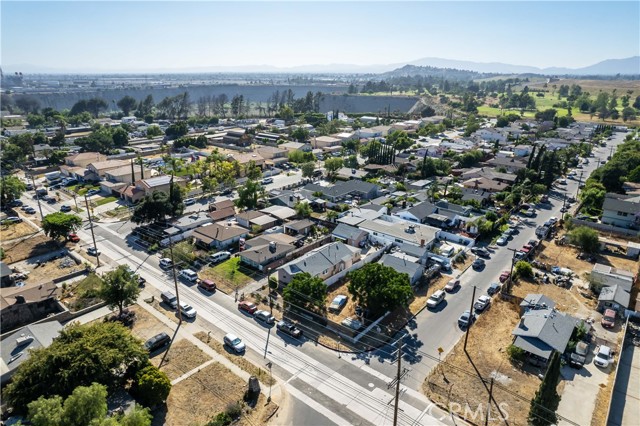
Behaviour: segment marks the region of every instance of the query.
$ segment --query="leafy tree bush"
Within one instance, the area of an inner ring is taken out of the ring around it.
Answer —
[[[170,380],[166,374],[150,364],[137,373],[135,382],[132,390],[139,401],[145,406],[152,407],[165,402],[170,392],[172,386]]]
[[[406,307],[411,299],[413,294],[408,275],[399,273],[392,268],[376,263],[370,263],[355,271],[349,273],[350,282],[348,286],[349,291],[357,302],[369,310],[369,317],[376,318],[387,312],[400,307]]]
[[[531,264],[528,262],[520,260],[515,264],[514,269],[516,274],[521,277],[526,278],[532,278],[533,276],[533,270]]]
[[[60,212],[52,213],[45,216],[42,222],[42,227],[45,234],[51,238],[54,239],[61,237],[67,238],[69,233],[73,232],[82,224],[82,220],[79,216],[72,214],[68,214]]]
[[[26,184],[20,180],[17,176],[3,176],[0,180],[0,201],[3,205],[15,199],[19,199],[26,190]]]
[[[507,347],[507,356],[508,354],[510,360],[515,362],[519,362],[523,361],[525,357],[525,353],[523,349],[519,347],[512,344]]]
[[[599,239],[597,231],[587,227],[583,226],[572,229],[568,234],[570,243],[576,245],[581,248],[584,252],[591,253],[596,253],[599,249]]]
[[[105,274],[103,278],[100,290],[100,297],[108,304],[110,308],[118,308],[121,315],[125,306],[135,303],[140,291],[140,289],[131,271],[127,265],[120,265],[116,269]]]
[[[554,352],[548,366],[547,371],[541,383],[539,388],[531,402],[531,406],[529,414],[529,423],[534,426],[548,426],[552,424],[557,424],[557,416],[555,412],[557,409],[561,398],[557,392],[557,387],[560,374],[560,355],[556,352]]]
[[[327,293],[327,287],[323,280],[317,277],[313,277],[308,273],[300,273],[294,275],[290,283],[283,289],[283,297],[284,301],[292,305],[297,309],[309,310],[320,313],[324,312]]]

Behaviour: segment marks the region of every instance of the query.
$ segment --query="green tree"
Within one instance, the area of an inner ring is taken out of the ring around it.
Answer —
[[[338,157],[339,158],[331,158],[327,159],[324,163],[324,166],[326,170],[329,177],[333,178],[339,169],[343,167],[343,159]]]
[[[20,180],[17,176],[9,175],[5,175],[0,180],[0,202],[4,205],[12,200],[19,199],[26,190],[26,184]]]
[[[303,163],[300,167],[302,172],[302,177],[304,178],[308,178],[313,176],[315,169],[315,163],[311,162],[305,162],[307,163]]]
[[[125,116],[129,116],[129,113],[136,108],[137,104],[137,102],[134,97],[128,96],[124,96],[124,97],[120,99],[117,103],[117,105],[123,112]]]
[[[52,239],[56,239],[60,237],[67,239],[69,233],[73,232],[82,224],[82,220],[79,216],[72,214],[68,214],[60,212],[57,212],[46,215],[43,219],[42,226],[44,233]]]
[[[138,372],[133,387],[133,392],[144,406],[151,407],[165,402],[171,390],[171,382],[167,375],[156,367],[152,365],[149,365]]]
[[[520,260],[521,261],[516,262],[515,266],[514,267],[515,272],[519,277],[528,278],[532,278],[533,276],[533,270],[531,264],[528,262]]]
[[[148,409],[135,406],[134,409],[119,419],[119,426],[150,426],[153,418]],[[107,425],[99,425],[102,426],[109,426]]]
[[[119,127],[114,130],[112,134],[112,138],[113,142],[116,147],[123,147],[128,145],[129,141],[129,135],[127,131],[121,127]]]
[[[238,198],[236,201],[236,206],[241,209],[255,209],[258,204],[259,195],[261,191],[262,187],[257,181],[252,180],[248,180],[245,184],[237,189],[238,194]]]
[[[327,294],[327,286],[321,278],[313,277],[308,273],[299,273],[294,275],[291,281],[283,290],[283,297],[284,301],[290,304],[295,310],[306,310],[313,311],[317,313],[323,313],[325,309],[326,298]]]
[[[552,424],[557,424],[557,417],[556,412],[561,398],[557,392],[557,387],[560,374],[560,355],[554,351],[545,375],[538,390],[532,400],[529,415],[529,423],[534,426],[548,426]]]
[[[248,179],[253,180],[259,180],[262,176],[262,171],[259,166],[256,165],[254,161],[250,161],[245,167],[245,175]]]
[[[294,208],[298,217],[301,218],[307,218],[311,216],[312,211],[310,206],[309,203],[305,202],[299,202],[295,204]]]
[[[387,312],[400,307],[407,307],[411,299],[413,294],[408,275],[399,273],[392,268],[378,263],[370,263],[357,270],[349,273],[350,282],[348,286],[349,291],[357,302],[369,310],[369,316],[372,318],[377,318]]]
[[[107,322],[82,325],[75,323],[66,326],[49,347],[32,350],[29,358],[22,363],[4,392],[4,398],[18,411],[24,410],[29,402],[42,396],[48,397],[53,395],[68,396],[77,386],[87,386],[94,382],[110,387],[115,387],[123,385],[148,363],[148,354],[138,339],[132,336],[129,330],[119,323]]]
[[[163,133],[161,129],[158,125],[150,125],[149,127],[148,125],[146,132],[146,136],[149,138],[153,138],[159,136],[161,136]]]
[[[622,115],[623,121],[635,120],[637,115],[636,110],[633,108],[626,106],[622,111]]]
[[[140,289],[131,271],[127,265],[119,265],[116,269],[107,273],[103,276],[99,295],[108,304],[110,308],[118,308],[120,314],[122,314],[124,307],[135,303],[140,292]]]
[[[304,142],[308,140],[309,138],[309,131],[301,127],[297,127],[293,132],[292,131],[290,136],[295,140],[299,141],[300,142]]]
[[[89,386],[79,386],[75,388],[70,396],[65,400],[63,408],[62,423],[66,425],[72,426],[90,425],[95,419],[103,419],[107,413],[107,390],[103,384],[93,383]]]
[[[49,398],[41,397],[31,402],[27,405],[28,411],[27,419],[35,426],[59,426],[63,424],[62,421],[63,408],[62,406],[63,400],[60,396],[56,395]]]
[[[145,196],[135,208],[132,216],[131,221],[137,224],[160,221],[172,215],[172,206],[169,200],[169,196],[165,192],[155,191],[153,193]]]
[[[574,229],[569,232],[569,239],[570,243],[575,245],[581,248],[583,252],[592,253],[596,253],[599,249],[599,239],[597,231],[587,227],[582,226]]]
[[[170,125],[166,130],[165,134],[168,138],[172,139],[176,139],[180,137],[185,136],[188,132],[188,123],[184,121],[180,121]]]

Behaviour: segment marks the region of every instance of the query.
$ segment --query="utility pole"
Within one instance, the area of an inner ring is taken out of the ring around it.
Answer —
[[[509,283],[508,288],[511,289],[511,285],[513,278],[512,280],[513,275],[513,271],[515,262],[515,252],[518,250],[514,249],[508,248],[507,249],[513,252],[512,255],[510,272],[509,279],[508,277]],[[510,292],[511,291],[507,292],[510,293]]]
[[[581,170],[580,173],[578,181],[578,185],[575,198],[577,200],[580,189],[581,182],[583,174],[583,170]]]
[[[39,196],[37,191],[38,191],[36,186],[34,177],[35,176],[31,175],[32,182],[36,196],[36,198],[39,210],[41,217],[41,221],[45,220],[44,219],[40,201],[40,196]]]
[[[394,416],[393,425],[397,426],[398,415],[399,403],[400,390],[401,376],[401,369],[402,349],[403,339],[404,338],[400,337],[397,342],[398,347],[397,352],[397,369],[396,386],[395,397],[394,412]]]
[[[97,263],[97,267],[100,267],[99,253],[97,247],[95,237],[92,220],[91,214],[88,201],[87,195],[85,193],[85,200],[90,228],[93,242],[93,247],[95,251]]]
[[[468,337],[472,322],[473,316],[473,307],[475,298],[476,290],[476,286],[473,286],[473,290],[472,294],[471,303],[469,314],[469,318],[468,323],[466,328],[464,346],[463,348],[466,353]]]
[[[179,328],[183,320],[182,313],[180,307],[180,303],[178,287],[176,270],[173,252],[173,242],[171,237],[169,237],[169,245],[170,253],[172,264],[172,269],[174,285],[176,293],[176,297],[178,317],[179,321],[178,326]]]
[[[488,400],[487,411],[485,419],[485,426],[488,426],[488,422],[490,417],[490,413],[492,400],[492,395],[494,380],[493,376],[490,380],[489,398]]]
[[[267,403],[269,403],[271,400],[272,379],[272,363],[271,361],[266,364],[266,365],[269,369],[270,376],[269,387],[269,394],[267,399]]]

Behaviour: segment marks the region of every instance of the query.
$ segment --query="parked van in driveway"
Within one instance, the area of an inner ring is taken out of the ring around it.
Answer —
[[[221,262],[230,258],[231,257],[231,253],[227,251],[221,251],[209,256],[209,261],[212,263],[216,263]]]

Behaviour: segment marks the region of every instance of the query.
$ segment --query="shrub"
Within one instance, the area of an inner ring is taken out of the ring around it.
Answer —
[[[518,276],[525,278],[532,278],[533,276],[533,270],[531,264],[525,261],[518,261],[515,265],[515,271]]]
[[[512,344],[507,348],[507,353],[509,357],[510,360],[516,362],[520,362],[524,360],[525,354],[524,350],[523,349]]]
[[[137,399],[144,405],[151,407],[165,402],[168,396],[172,386],[170,381],[166,374],[153,365],[149,365],[136,374],[136,382],[133,389]]]
[[[227,413],[223,412],[221,412],[216,415],[213,419],[206,424],[206,426],[226,426],[231,424],[233,420]]]
[[[242,413],[242,404],[239,402],[232,402],[227,405],[225,412],[231,419],[235,419],[239,418]]]

